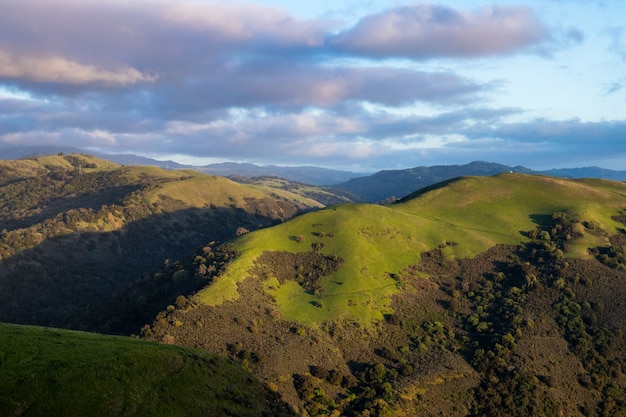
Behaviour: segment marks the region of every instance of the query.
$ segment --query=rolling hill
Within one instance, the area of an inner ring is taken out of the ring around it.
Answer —
[[[279,398],[276,394],[238,366],[209,353],[121,337],[106,336],[72,331],[27,326],[0,324],[0,416],[87,416],[91,417],[130,416],[219,416],[223,415],[252,416],[288,416],[295,415]]]
[[[490,164],[474,163],[478,176],[455,177],[408,192],[394,204],[332,204],[345,201],[345,195],[273,177],[231,180],[192,171],[121,165],[83,154],[56,155],[0,162],[0,321],[127,334],[132,332],[163,345],[123,338],[0,324],[0,412],[67,415],[77,405],[95,415],[135,415],[150,409],[170,415],[195,412],[209,414],[241,405],[237,415],[279,414],[369,416],[528,416],[614,416],[626,415],[626,183],[596,179],[566,179],[510,172],[488,177]],[[265,388],[214,355],[230,359],[264,383]],[[171,344],[211,352],[206,354],[175,348]],[[226,390],[223,375],[233,375]]]
[[[542,171],[536,171],[520,166],[513,167],[490,162],[476,161],[463,165],[449,165],[421,166],[408,169],[380,171],[372,175],[353,178],[345,182],[336,184],[333,187],[346,193],[353,201],[373,203],[383,201],[392,201],[396,199],[405,197],[416,190],[461,176],[489,176],[504,173],[521,173],[566,178],[589,178],[606,179],[622,181],[626,181],[626,171],[620,171],[610,170],[593,167],[566,169],[554,169]]]
[[[260,185],[236,183],[225,178],[202,174],[192,170],[165,170],[157,167],[123,166],[87,155],[62,154],[14,161],[0,161],[0,321],[54,326],[113,333],[131,334],[180,294],[191,292],[207,284],[203,277],[178,277],[168,281],[153,276],[165,265],[175,271],[178,260],[213,242],[222,242],[240,233],[278,223],[301,212],[320,208],[324,205],[309,198],[276,188]],[[132,305],[118,303],[130,284],[136,290],[143,285],[142,297]]]
[[[423,166],[406,169],[380,171],[372,175],[354,178],[342,183],[337,184],[333,186],[350,194],[354,201],[371,203],[402,198],[419,189],[444,181],[461,176],[489,176],[509,172],[531,173],[529,169],[522,167],[515,168],[499,164],[480,161],[475,161],[464,165],[451,165]]]
[[[238,361],[277,390],[297,412],[312,415],[474,415],[619,415],[626,410],[625,320],[626,240],[626,184],[602,180],[569,180],[522,174],[504,174],[495,176],[458,178],[421,190],[392,205],[347,204],[303,214],[281,224],[244,235],[233,241],[231,249],[238,254],[206,288],[161,312],[152,325],[143,327],[143,337],[217,352]],[[200,268],[204,262],[201,255],[190,268]]]

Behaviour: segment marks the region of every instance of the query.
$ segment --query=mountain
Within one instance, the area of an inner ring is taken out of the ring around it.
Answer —
[[[400,170],[383,170],[372,175],[356,178],[335,185],[334,187],[349,193],[355,201],[366,202],[374,202],[403,197],[418,189],[443,181],[460,176],[488,176],[506,172],[513,172],[530,173],[531,170],[521,167],[512,167],[494,163],[476,161],[463,165],[456,165],[424,166]]]
[[[626,171],[620,171],[612,170],[596,167],[584,167],[582,168],[572,168],[552,169],[545,171],[541,171],[542,174],[559,177],[570,178],[599,178],[620,181],[626,181]]]
[[[9,160],[65,154],[88,154],[123,165],[136,166],[155,166],[166,169],[193,169],[208,174],[222,176],[264,177],[275,176],[292,181],[315,185],[330,185],[342,182],[363,175],[360,173],[309,166],[286,167],[269,165],[261,166],[255,164],[227,162],[197,166],[179,163],[169,160],[163,161],[131,154],[107,154],[91,151],[85,151],[77,148],[67,147],[0,147],[0,159]]]
[[[401,198],[418,189],[459,176],[478,175],[493,175],[506,172],[515,172],[569,178],[600,178],[626,182],[626,172],[593,167],[552,169],[536,171],[520,166],[513,167],[490,162],[476,161],[463,165],[449,165],[423,166],[399,170],[384,170],[373,174],[369,174],[307,166],[298,167],[260,166],[256,164],[228,162],[197,166],[181,164],[173,161],[163,161],[131,154],[106,154],[89,151],[91,155],[123,165],[136,166],[155,166],[167,169],[194,169],[207,174],[239,178],[270,177],[279,177],[290,181],[326,187],[327,191],[331,185],[335,190],[330,192],[348,194],[350,200],[364,202],[392,201],[397,198]],[[8,160],[60,154],[85,153],[82,149],[66,147],[10,147],[2,146],[0,150],[0,159]]]
[[[293,181],[315,185],[331,185],[343,182],[362,175],[357,173],[347,171],[335,170],[310,166],[287,167],[275,166],[260,166],[252,164],[240,163],[220,163],[194,167],[199,171],[215,175],[228,176],[234,175],[248,177],[278,177]]]
[[[180,294],[187,294],[206,284],[204,276],[172,275],[178,270],[177,261],[201,248],[212,250],[217,244],[242,233],[281,222],[299,213],[323,207],[320,202],[280,189],[239,183],[191,170],[165,170],[157,167],[123,166],[88,155],[76,154],[61,154],[11,161],[0,161],[0,321],[43,325],[122,334],[134,332]],[[165,265],[170,274],[154,276]],[[217,251],[214,255],[217,268],[222,254]],[[137,294],[130,305],[126,293]]]
[[[313,186],[309,184],[299,182],[285,179],[280,177],[267,176],[255,177],[248,177],[237,175],[232,175],[227,178],[240,183],[266,187],[287,191],[318,202],[325,206],[348,203],[352,202],[347,192],[331,187]]]
[[[345,204],[303,214],[281,224],[242,235],[230,247],[236,256],[204,289],[159,313],[152,324],[141,329],[144,338],[204,349],[232,358],[278,391],[283,399],[302,415],[414,415],[435,416],[618,415],[626,409],[626,319],[626,184],[596,179],[572,180],[514,173],[493,176],[458,178],[420,190],[393,205]],[[199,255],[185,272],[192,275],[209,261]]]
[[[291,416],[295,415],[273,392],[240,367],[224,359],[206,352],[147,342],[134,339],[28,326],[0,324],[0,416],[44,416],[48,417],[75,416],[103,417],[116,416],[205,416],[209,415],[266,416]]]
[[[565,169],[555,169],[543,171],[536,171],[520,166],[513,167],[489,162],[475,161],[464,165],[457,165],[425,166],[399,170],[384,170],[369,176],[354,178],[348,181],[334,185],[333,188],[346,192],[354,201],[365,202],[376,202],[392,200],[403,197],[418,189],[461,176],[487,176],[510,172],[552,176],[568,178],[598,178],[622,181],[626,181],[626,171],[617,171],[593,167]]]
[[[190,165],[182,164],[169,160],[157,160],[132,154],[109,154],[95,153],[95,155],[103,159],[109,160],[121,165],[138,166],[155,166],[166,169],[189,169],[194,168]]]

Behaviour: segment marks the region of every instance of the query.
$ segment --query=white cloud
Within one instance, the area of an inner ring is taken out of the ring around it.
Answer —
[[[84,64],[56,56],[45,57],[37,56],[28,56],[0,50],[0,77],[12,79],[21,79],[38,82],[50,82],[68,84],[101,84],[113,86],[121,86],[130,85],[142,82],[156,82],[157,76],[145,73],[129,67],[122,68],[116,71],[106,70],[93,65]]]
[[[270,7],[252,3],[238,3],[212,2],[194,3],[188,2],[174,3],[165,3],[161,16],[163,20],[172,24],[186,26],[203,33],[211,33],[225,41],[270,42],[283,46],[296,45],[313,47],[323,45],[327,29],[323,22],[310,20],[298,20],[280,8]]]
[[[374,57],[405,57],[419,59],[438,57],[470,57],[513,53],[548,39],[548,32],[531,9],[525,7],[509,6],[493,6],[470,12],[459,11],[445,6],[421,4],[388,10],[384,12],[364,17],[356,26],[341,33],[331,40],[331,44],[347,52]]]

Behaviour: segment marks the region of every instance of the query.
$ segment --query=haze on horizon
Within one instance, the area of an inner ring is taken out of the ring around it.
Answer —
[[[0,156],[4,147],[68,146],[109,153],[130,153],[189,164],[228,161],[283,165],[311,165],[357,171],[406,168],[423,165],[459,164],[481,160],[538,169],[594,165],[614,169],[626,169],[626,4],[618,0],[583,1],[579,0],[495,2],[463,0],[432,2],[347,0],[298,4],[285,0],[230,1],[100,0],[0,0]]]

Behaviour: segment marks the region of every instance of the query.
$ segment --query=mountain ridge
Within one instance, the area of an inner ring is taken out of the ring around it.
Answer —
[[[421,166],[403,169],[387,169],[372,173],[346,171],[310,166],[290,166],[258,165],[249,163],[225,162],[198,166],[170,161],[163,161],[130,154],[107,154],[66,147],[52,147],[32,148],[28,147],[12,148],[2,147],[2,159],[17,159],[35,156],[54,155],[60,152],[69,153],[88,153],[119,164],[130,165],[152,165],[167,169],[193,169],[210,174],[224,176],[241,176],[250,177],[276,176],[289,180],[319,186],[332,186],[351,193],[356,201],[365,202],[377,202],[392,198],[402,198],[411,192],[428,185],[462,175],[492,175],[505,172],[515,172],[571,178],[601,178],[619,181],[626,181],[626,170],[613,170],[594,166],[573,168],[562,168],[542,170],[535,170],[522,166],[511,166],[485,161],[474,161],[464,164]],[[384,183],[390,183],[394,192],[386,193],[376,190],[384,187]],[[404,183],[401,187],[397,182]],[[426,178],[417,178],[422,175]]]

